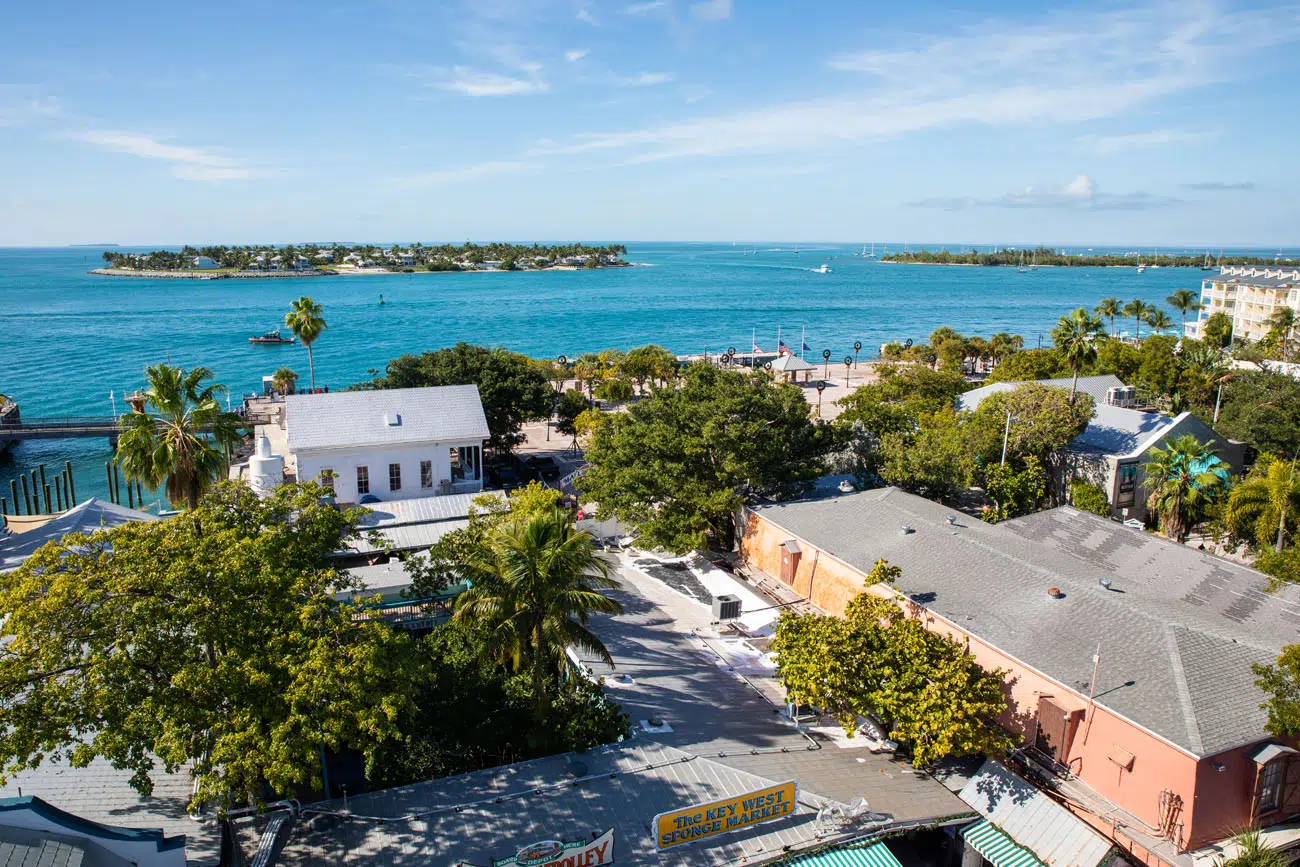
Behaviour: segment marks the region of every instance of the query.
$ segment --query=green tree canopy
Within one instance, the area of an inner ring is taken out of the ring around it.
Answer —
[[[1292,462],[1265,453],[1260,458],[1245,479],[1233,488],[1229,496],[1224,520],[1232,539],[1259,548],[1273,547],[1277,553],[1294,544],[1297,527],[1300,523],[1300,474]]]
[[[149,385],[144,392],[148,412],[132,412],[120,416],[119,425],[123,432],[119,439],[117,460],[129,479],[140,480],[152,490],[164,487],[170,502],[195,508],[202,493],[221,477],[227,466],[226,450],[238,440],[238,417],[224,409],[218,397],[225,387],[209,381],[213,375],[207,368],[198,367],[188,370],[159,363],[145,370]]]
[[[208,494],[198,507],[166,521],[130,524],[45,545],[3,583],[0,595],[0,698],[6,709],[0,747],[5,775],[57,759],[82,767],[98,756],[134,773],[131,784],[144,794],[151,790],[153,772],[191,767],[198,784],[196,800],[226,809],[270,793],[285,794],[302,785],[320,788],[320,750],[351,748],[369,756],[380,743],[400,737],[395,721],[408,703],[413,677],[407,637],[382,624],[357,619],[351,606],[334,602],[336,592],[361,590],[360,584],[334,568],[327,557],[354,528],[357,515],[323,504],[319,485],[288,485],[262,500],[242,484],[226,482]]]
[[[1077,393],[1072,403],[1066,390],[1033,382],[1025,382],[1008,391],[992,393],[983,399],[970,417],[973,446],[986,463],[1000,462],[1004,432],[1007,440],[1007,460],[1017,466],[1031,456],[1045,465],[1054,453],[1069,446],[1086,428],[1095,411],[1094,399],[1087,393]],[[1007,414],[1013,418],[1007,427]]]
[[[1054,344],[1071,370],[1073,379],[1070,391],[1070,401],[1074,400],[1077,388],[1077,381],[1081,370],[1096,358],[1098,338],[1102,334],[1103,326],[1099,318],[1082,307],[1065,316],[1062,316],[1051,333]]]
[[[997,365],[986,379],[987,383],[1025,381],[1056,378],[1068,371],[1068,366],[1059,352],[1054,349],[1031,349],[1014,353]]]
[[[986,673],[959,643],[927,630],[919,620],[905,617],[895,602],[862,592],[850,602],[844,618],[812,614],[784,613],[778,622],[772,648],[777,657],[777,673],[791,701],[833,714],[849,734],[856,733],[862,717],[879,723],[893,738],[910,749],[915,765],[925,767],[945,757],[1004,753],[1014,741],[996,726],[1006,707],[1001,670]]]
[[[977,469],[975,452],[970,447],[966,417],[949,406],[939,411],[920,415],[915,430],[903,430],[887,433],[880,441],[880,474],[884,481],[925,497],[940,500],[951,500],[958,491],[970,485]]]
[[[1201,328],[1202,336],[1207,343],[1222,348],[1227,348],[1231,344],[1232,326],[1232,318],[1223,311],[1216,311],[1205,320]]]
[[[576,419],[584,412],[590,408],[590,403],[579,389],[571,389],[563,394],[557,404],[555,412],[557,432],[569,436],[577,437],[577,430],[575,426]]]
[[[308,350],[311,390],[316,391],[314,365],[313,344],[328,327],[323,317],[323,306],[307,296],[302,296],[291,303],[290,310],[285,316],[285,324]]]
[[[1185,541],[1191,530],[1226,488],[1221,472],[1226,465],[1216,457],[1212,448],[1189,434],[1170,440],[1165,448],[1152,448],[1143,467],[1146,476],[1142,484],[1149,489],[1147,508],[1159,517],[1161,527],[1169,537],[1181,543]]]
[[[620,365],[621,374],[636,382],[639,390],[644,393],[647,382],[667,382],[676,376],[679,366],[677,359],[671,352],[661,346],[651,344],[629,350]]]
[[[636,529],[645,544],[680,552],[703,547],[709,537],[730,539],[734,511],[749,495],[784,498],[803,492],[822,471],[823,460],[833,442],[829,426],[812,424],[806,399],[796,385],[773,384],[763,377],[727,371],[702,363],[687,367],[680,385],[660,389],[622,413],[606,414],[607,423],[596,426],[586,455],[591,467],[578,482],[586,499],[596,502],[602,515],[610,515]]]
[[[452,347],[422,353],[402,355],[388,363],[385,375],[363,386],[377,388],[400,388],[473,384],[477,386],[491,436],[488,446],[502,450],[510,449],[523,440],[521,432],[524,422],[546,419],[551,409],[553,393],[546,375],[527,356],[499,348],[490,349],[461,342]]]
[[[1300,451],[1300,381],[1284,374],[1261,371],[1240,371],[1223,389],[1223,400],[1219,422],[1215,426],[1216,431],[1227,437],[1247,442],[1261,451],[1288,457]]]

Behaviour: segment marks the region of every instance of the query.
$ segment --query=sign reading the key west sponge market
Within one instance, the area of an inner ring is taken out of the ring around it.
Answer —
[[[592,841],[562,842],[558,840],[547,840],[531,844],[523,848],[515,855],[505,859],[492,861],[493,867],[595,867],[614,863],[614,829],[611,828]]]
[[[658,848],[665,849],[742,829],[758,823],[769,821],[793,814],[797,807],[798,785],[796,780],[792,780],[745,794],[713,802],[658,814],[652,823],[656,836],[655,841]]]

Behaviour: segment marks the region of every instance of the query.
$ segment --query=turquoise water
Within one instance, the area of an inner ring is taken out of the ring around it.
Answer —
[[[261,377],[287,364],[307,379],[307,351],[300,346],[252,346],[246,339],[278,325],[291,299],[307,293],[323,304],[329,328],[315,345],[317,382],[335,389],[357,382],[398,354],[446,346],[462,340],[546,356],[657,342],[680,354],[748,347],[752,328],[762,349],[774,351],[778,329],[793,348],[803,327],[808,345],[818,356],[825,347],[841,358],[861,339],[865,358],[887,340],[921,339],[944,323],[966,334],[1019,333],[1034,347],[1064,311],[1110,296],[1159,303],[1176,288],[1199,290],[1202,273],[1194,269],[1042,269],[1021,275],[1015,269],[894,265],[852,256],[858,245],[801,245],[797,255],[789,245],[733,246],[729,244],[628,244],[628,260],[646,267],[571,272],[430,274],[251,280],[161,280],[97,277],[85,273],[101,263],[95,248],[0,249],[0,322],[5,336],[0,358],[0,390],[19,401],[24,417],[110,414],[110,391],[118,398],[141,385],[144,366],[164,360],[181,366],[206,365],[238,396],[260,388]],[[23,442],[0,459],[0,495],[15,473],[45,461],[48,470],[71,458],[77,470],[79,496],[103,493],[108,444],[98,440]],[[813,273],[824,262],[833,273]]]

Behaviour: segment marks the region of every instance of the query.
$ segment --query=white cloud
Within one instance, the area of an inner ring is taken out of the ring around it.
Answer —
[[[724,20],[730,18],[732,11],[732,0],[703,0],[703,2],[694,3],[689,7],[691,15],[702,20]]]
[[[585,7],[579,7],[575,17],[580,21],[593,26],[598,26],[598,22],[591,14],[589,10]]]
[[[0,127],[20,125],[48,118],[56,117],[61,114],[61,105],[57,98],[38,93],[29,88],[0,85]]]
[[[968,197],[934,198],[913,202],[913,206],[938,208],[945,210],[966,210],[978,208],[1045,209],[1098,210],[1146,210],[1180,203],[1180,199],[1139,191],[1118,194],[1102,192],[1092,178],[1085,174],[1081,174],[1065,184],[1054,186],[1027,186],[1022,189],[991,198]]]
[[[1106,155],[1144,148],[1157,147],[1182,142],[1192,141],[1203,137],[1203,134],[1168,129],[1116,135],[1092,135],[1081,137],[1080,142],[1084,147],[1100,155]]]
[[[178,179],[209,182],[250,178],[266,172],[248,166],[245,161],[203,148],[171,144],[148,135],[133,132],[93,130],[66,134],[66,138],[83,142],[107,151],[126,154],[145,159],[156,160],[171,164],[170,173]]]
[[[672,73],[652,73],[644,71],[635,76],[618,78],[617,83],[629,86],[651,86],[669,83],[674,79]]]
[[[640,16],[668,6],[667,0],[646,0],[646,2],[633,3],[624,7],[622,11],[624,15]]]
[[[516,173],[529,167],[528,163],[521,161],[495,160],[452,169],[422,172],[404,176],[396,179],[398,185],[405,188],[439,186],[466,182],[499,175]]]
[[[465,66],[454,66],[449,75],[435,82],[437,87],[475,97],[516,95],[548,92],[549,84],[535,76],[521,78],[476,70]]]
[[[611,152],[628,162],[741,153],[776,153],[885,139],[922,131],[977,124],[991,126],[1081,122],[1135,112],[1160,99],[1199,87],[1248,75],[1255,64],[1240,62],[1242,58],[1261,58],[1269,47],[1300,40],[1300,14],[1294,9],[1256,9],[1228,12],[1203,3],[1162,2],[1153,5],[1112,11],[1055,13],[1034,21],[991,20],[949,36],[904,49],[867,51],[835,57],[829,65],[848,74],[845,92],[838,96],[786,103],[750,111],[632,129],[585,133],[550,152],[561,154]]]
[[[589,54],[589,49],[575,49],[564,52],[565,61],[572,63],[580,61]]]

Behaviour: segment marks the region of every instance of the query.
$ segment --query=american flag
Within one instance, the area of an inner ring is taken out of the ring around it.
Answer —
[[[754,341],[752,348],[752,352],[763,352],[759,345]]]
[[[782,340],[778,343],[778,353],[781,355],[786,354],[790,354],[790,350],[787,344]]]

